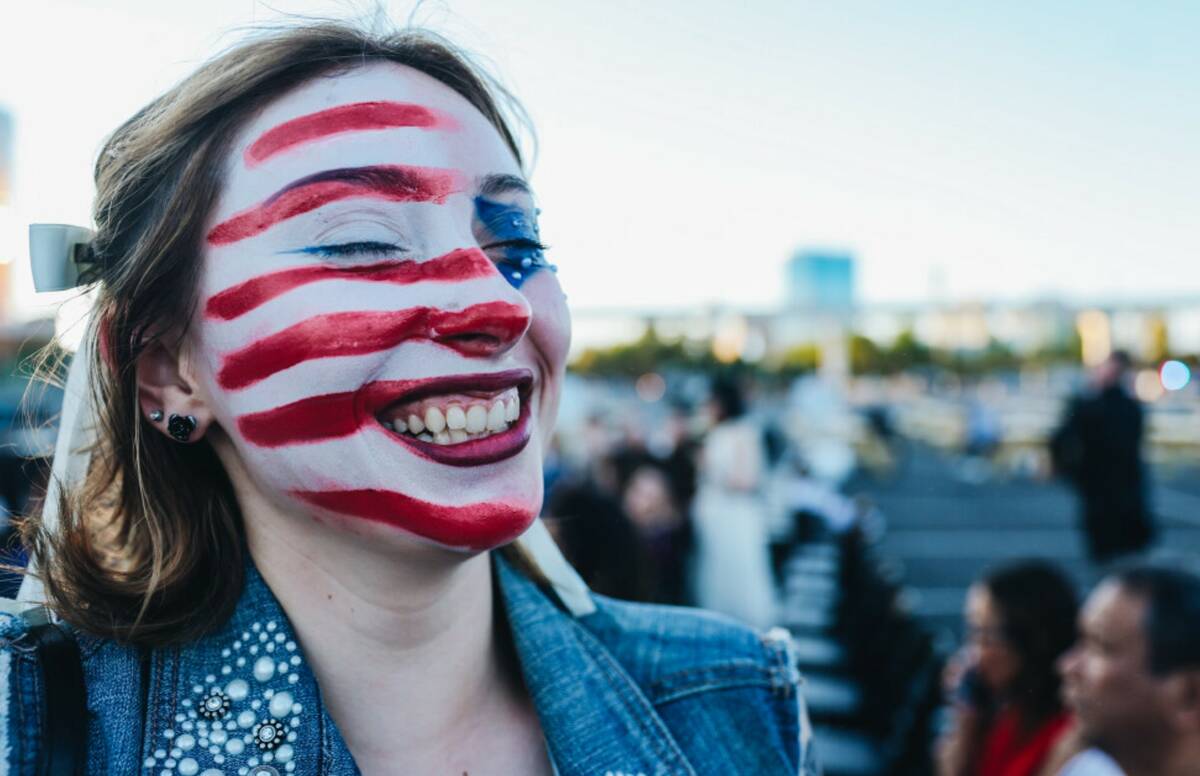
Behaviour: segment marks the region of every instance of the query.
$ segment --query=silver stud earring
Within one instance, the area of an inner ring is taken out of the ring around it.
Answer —
[[[149,419],[153,422],[159,422],[163,419],[164,415],[163,411],[158,409],[154,409],[149,414]]]

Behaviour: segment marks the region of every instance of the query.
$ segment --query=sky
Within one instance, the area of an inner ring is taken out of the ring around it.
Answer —
[[[93,160],[107,132],[208,57],[238,40],[248,27],[302,14],[357,18],[379,7],[400,24],[411,16],[475,51],[526,105],[536,127],[539,153],[531,178],[543,210],[542,232],[575,308],[676,308],[712,303],[766,307],[782,301],[784,261],[799,247],[849,249],[858,258],[859,296],[867,302],[1014,300],[1057,297],[1088,302],[1200,295],[1200,2],[1087,2],[839,2],[683,0],[447,0],[393,3],[118,0],[20,0],[0,10],[0,105],[16,118],[16,162],[13,206],[0,215],[0,252],[14,260],[19,306],[37,309],[26,278],[23,229],[30,220],[88,224]]]

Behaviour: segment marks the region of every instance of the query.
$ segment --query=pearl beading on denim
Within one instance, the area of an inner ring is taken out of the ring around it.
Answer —
[[[302,662],[296,642],[289,640],[274,620],[265,623],[257,622],[220,652],[225,661],[219,676],[211,673],[193,684],[191,696],[179,702],[184,711],[175,716],[176,727],[162,732],[167,742],[143,762],[144,767],[159,776],[281,776],[295,772],[294,744],[304,708],[294,700],[290,689],[299,682]]]

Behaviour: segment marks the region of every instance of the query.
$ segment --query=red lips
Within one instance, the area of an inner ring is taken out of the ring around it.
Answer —
[[[485,438],[444,445],[419,440],[383,427],[390,438],[404,445],[420,456],[447,465],[468,467],[493,463],[515,456],[523,450],[531,438],[530,399],[533,377],[529,370],[517,369],[498,373],[457,376],[410,382],[411,388],[402,395],[386,397],[379,395],[365,397],[363,409],[374,417],[393,404],[412,402],[431,396],[472,391],[499,392],[515,387],[520,398],[520,414],[514,424],[507,430]]]

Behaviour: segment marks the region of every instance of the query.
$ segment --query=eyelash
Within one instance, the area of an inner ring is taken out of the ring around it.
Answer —
[[[536,252],[540,254],[550,249],[539,241],[526,238],[514,239],[496,242],[481,247],[485,251],[497,248],[521,248]],[[536,258],[540,261],[544,261],[544,257],[540,255]]]
[[[376,241],[358,241],[339,244],[305,247],[304,252],[330,258],[382,256],[392,255],[402,250],[398,245]],[[529,256],[538,265],[546,264],[544,254],[550,248],[539,241],[523,238],[519,238],[492,243],[482,247],[484,251],[500,248],[515,248],[533,252],[537,255]],[[517,257],[503,257],[502,262],[513,264],[520,264],[525,255]]]

